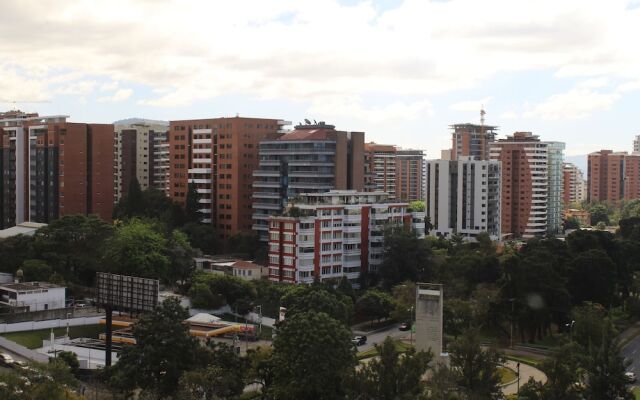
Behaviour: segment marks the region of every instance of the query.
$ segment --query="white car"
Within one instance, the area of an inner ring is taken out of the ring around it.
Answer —
[[[631,383],[637,382],[636,381],[637,379],[635,373],[631,372],[625,372],[625,378]]]

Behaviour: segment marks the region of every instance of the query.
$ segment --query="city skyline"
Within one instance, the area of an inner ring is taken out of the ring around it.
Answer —
[[[591,2],[482,2],[353,1],[291,2],[187,3],[131,1],[107,2],[66,2],[7,1],[0,19],[3,35],[21,39],[0,43],[0,107],[6,110],[15,107],[45,115],[70,114],[70,120],[106,123],[129,117],[169,120],[233,116],[282,118],[296,123],[306,118],[326,121],[348,131],[366,131],[368,141],[427,150],[427,158],[438,158],[441,149],[450,147],[450,123],[478,123],[481,106],[487,111],[486,124],[499,126],[498,139],[517,131],[531,131],[547,140],[564,141],[568,157],[608,148],[615,151],[631,151],[635,135],[640,133],[632,122],[640,94],[640,55],[629,51],[638,32],[639,1]]]

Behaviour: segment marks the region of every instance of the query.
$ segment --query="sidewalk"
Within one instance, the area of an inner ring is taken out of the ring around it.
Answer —
[[[42,363],[49,363],[49,357],[43,354],[38,353],[35,351],[27,348],[7,339],[3,337],[0,337],[0,347],[7,350],[12,353],[24,358],[34,361]]]
[[[546,375],[541,371],[533,367],[523,363],[520,363],[520,387],[526,383],[531,378],[542,383],[546,383],[547,379]],[[518,381],[516,380],[515,382],[506,386],[502,388],[503,393],[506,395],[516,394],[518,390]],[[513,370],[513,371],[517,371],[517,362],[509,360],[507,360],[504,366],[509,368]]]

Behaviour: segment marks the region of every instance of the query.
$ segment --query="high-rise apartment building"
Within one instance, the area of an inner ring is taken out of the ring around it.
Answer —
[[[336,190],[323,193],[301,194],[295,205],[295,211],[291,208],[281,216],[271,216],[268,221],[268,254],[269,280],[292,283],[311,283],[316,277],[320,280],[336,280],[346,276],[355,287],[359,285],[360,275],[365,272],[375,273],[378,265],[382,262],[383,254],[384,227],[393,224],[411,226],[420,237],[424,237],[424,212],[409,210],[408,203],[389,202],[387,193],[373,192],[341,191]]]
[[[299,125],[292,131],[280,137],[269,140],[265,139],[260,142],[259,157],[259,168],[254,172],[253,215],[254,222],[253,229],[259,233],[262,239],[266,241],[270,215],[280,215],[289,202],[297,202],[297,198],[304,193],[322,193],[333,189],[342,190],[352,189],[360,191],[364,190],[364,133],[337,131],[334,126],[320,122],[316,124]]]
[[[453,129],[452,136],[452,141],[451,160],[455,160],[461,157],[472,157],[479,160],[488,160],[490,156],[489,154],[490,144],[495,141],[498,127],[481,124],[480,125],[465,123],[463,124],[456,124],[449,126]]]
[[[563,202],[565,207],[573,203],[579,203],[585,200],[587,192],[586,187],[586,183],[584,179],[582,171],[575,165],[571,163],[564,163],[563,168]]]
[[[380,191],[388,193],[390,200],[415,201],[424,199],[424,177],[425,171],[424,154],[423,150],[402,149],[392,145],[384,145],[371,142],[365,144],[365,191]]]
[[[601,201],[618,202],[624,198],[624,167],[626,152],[614,152],[610,150],[603,150],[588,154],[588,201],[592,202]]]
[[[127,194],[131,182],[134,176],[139,183],[142,190],[153,188],[166,192],[168,182],[169,156],[168,125],[158,124],[149,124],[141,122],[127,125],[115,125],[114,144],[115,159],[114,174],[114,190],[116,201]]]
[[[409,202],[416,201],[424,201],[425,195],[425,177],[426,171],[425,154],[423,150],[398,149],[396,161],[396,199]]]
[[[111,220],[114,203],[113,180],[114,150],[113,141],[113,125],[76,123],[66,122],[67,116],[41,116],[16,112],[2,114],[0,118],[0,163],[2,174],[0,182],[0,228],[7,228],[26,221],[47,223],[64,215],[77,214],[96,214],[106,221]]]
[[[633,153],[640,153],[640,135],[636,135],[633,142]]]
[[[251,233],[252,217],[253,172],[259,165],[258,153],[259,143],[263,140],[276,139],[285,132],[283,128],[290,123],[277,119],[233,117],[205,119],[171,121],[169,132],[169,197],[174,201],[185,204],[189,184],[193,184],[197,193],[203,222],[213,224],[223,239],[239,232]]]
[[[624,199],[629,200],[640,199],[640,153],[634,153],[625,156],[624,161]]]
[[[427,173],[426,190],[426,204],[427,214],[430,219],[432,227],[429,235],[449,238],[456,233],[468,240],[474,239],[479,233],[487,232],[493,240],[501,240],[501,219],[500,194],[501,174],[500,161],[489,161],[475,160],[470,157],[462,157],[455,161],[445,160],[428,160],[426,166]]]
[[[371,191],[385,192],[389,194],[389,199],[393,200],[396,199],[397,173],[397,148],[393,145],[376,144],[372,142],[365,144],[364,148],[365,162],[365,186],[366,190]]]
[[[502,178],[501,191],[501,230],[503,236],[527,238],[560,232],[562,219],[563,189],[563,157],[564,143],[540,141],[539,137],[529,132],[516,132],[512,135],[491,144],[491,159],[500,161]]]

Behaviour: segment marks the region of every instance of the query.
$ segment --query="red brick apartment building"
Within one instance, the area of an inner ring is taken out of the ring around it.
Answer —
[[[0,228],[6,228],[25,221],[41,222],[46,223],[65,215],[76,214],[96,214],[106,221],[111,220],[114,203],[113,178],[113,124],[66,123],[66,116],[41,116],[16,112],[0,114],[0,166],[3,174],[0,183]]]
[[[254,179],[252,174],[259,164],[258,149],[261,140],[279,138],[284,132],[283,128],[290,123],[277,119],[233,117],[171,121],[169,129],[169,176],[168,195],[172,200],[185,204],[189,182],[195,185],[204,222],[213,224],[223,238],[242,232],[251,232],[252,224],[252,186]]]
[[[588,201],[605,201],[616,203],[622,200],[630,200],[640,198],[640,154],[628,154],[625,152],[614,152],[610,150],[602,150],[588,155]]]

